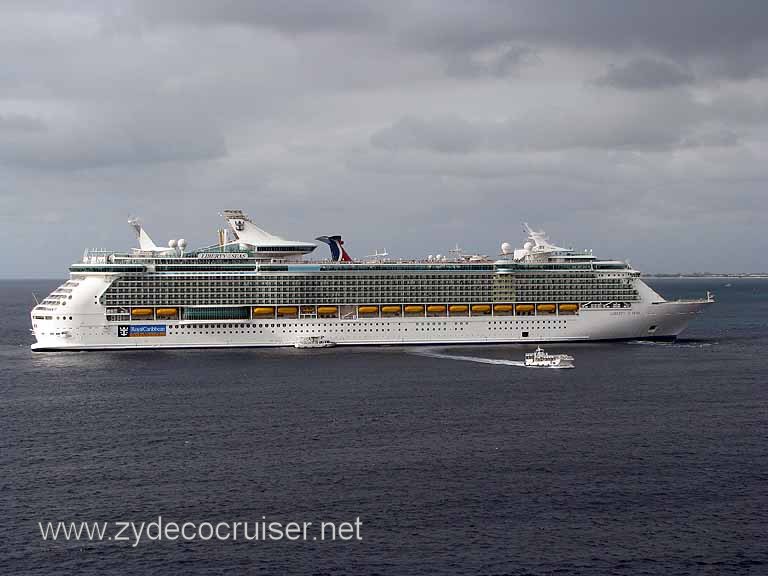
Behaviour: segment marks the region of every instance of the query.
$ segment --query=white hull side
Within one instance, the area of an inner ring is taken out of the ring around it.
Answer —
[[[90,310],[82,314],[73,314],[72,319],[48,321],[43,329],[37,328],[35,334],[37,342],[31,346],[33,350],[146,349],[293,346],[300,337],[323,336],[340,345],[476,344],[499,343],[538,343],[572,341],[592,341],[649,338],[676,338],[708,302],[704,301],[680,302],[638,303],[629,309],[582,309],[577,315],[521,316],[427,317],[365,318],[353,320],[325,319],[268,320],[205,322],[151,321],[136,324],[166,326],[165,335],[146,337],[118,337],[118,324],[106,323],[102,310]]]

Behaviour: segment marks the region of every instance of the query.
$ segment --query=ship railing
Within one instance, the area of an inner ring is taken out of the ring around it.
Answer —
[[[83,258],[94,258],[111,256],[117,254],[116,250],[111,250],[99,248],[89,248],[84,251]]]
[[[702,298],[696,298],[678,299],[666,302],[689,304],[704,303],[710,303],[715,302],[714,296],[711,292],[707,292],[706,297]]]

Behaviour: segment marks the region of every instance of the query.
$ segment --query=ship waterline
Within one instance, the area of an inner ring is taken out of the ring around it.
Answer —
[[[461,344],[675,338],[713,298],[668,302],[643,282],[639,273],[623,261],[599,260],[591,254],[553,246],[543,233],[528,229],[528,239],[523,248],[514,250],[506,242],[498,259],[456,252],[451,258],[433,257],[420,261],[350,259],[339,236],[317,238],[330,246],[334,261],[309,261],[304,258],[316,247],[312,244],[285,240],[259,229],[242,211],[230,210],[223,212],[231,231],[216,245],[186,252],[184,240],[172,240],[167,248],[156,246],[136,221],[130,221],[137,231],[140,247],[128,253],[89,250],[70,270],[70,279],[39,303],[32,312],[33,350],[65,350],[263,346],[292,346],[303,337],[320,336],[341,345],[430,344]]]

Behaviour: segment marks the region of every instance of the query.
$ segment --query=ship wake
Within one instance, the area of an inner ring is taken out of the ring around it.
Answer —
[[[663,341],[641,340],[631,340],[626,342],[626,344],[633,345],[654,346],[668,348],[706,348],[718,343],[716,342],[690,339],[686,340],[680,339],[673,341]]]
[[[525,367],[525,363],[522,361],[518,361],[502,359],[496,359],[470,356],[446,354],[430,349],[425,350],[417,350],[412,352],[412,354],[433,358],[445,359],[496,365],[504,365],[520,367]]]

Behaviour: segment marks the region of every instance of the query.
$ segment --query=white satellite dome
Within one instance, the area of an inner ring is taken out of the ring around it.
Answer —
[[[187,241],[184,239],[182,238],[178,240],[178,247],[182,249],[186,248],[187,244]]]
[[[171,239],[170,241],[169,239],[168,246],[171,248],[176,248],[177,244],[177,240],[175,239]]]
[[[506,255],[511,254],[515,251],[512,245],[508,242],[505,242],[501,244],[501,253]]]
[[[530,251],[532,249],[533,245],[533,243],[531,242],[526,242],[523,247],[526,251]]]

